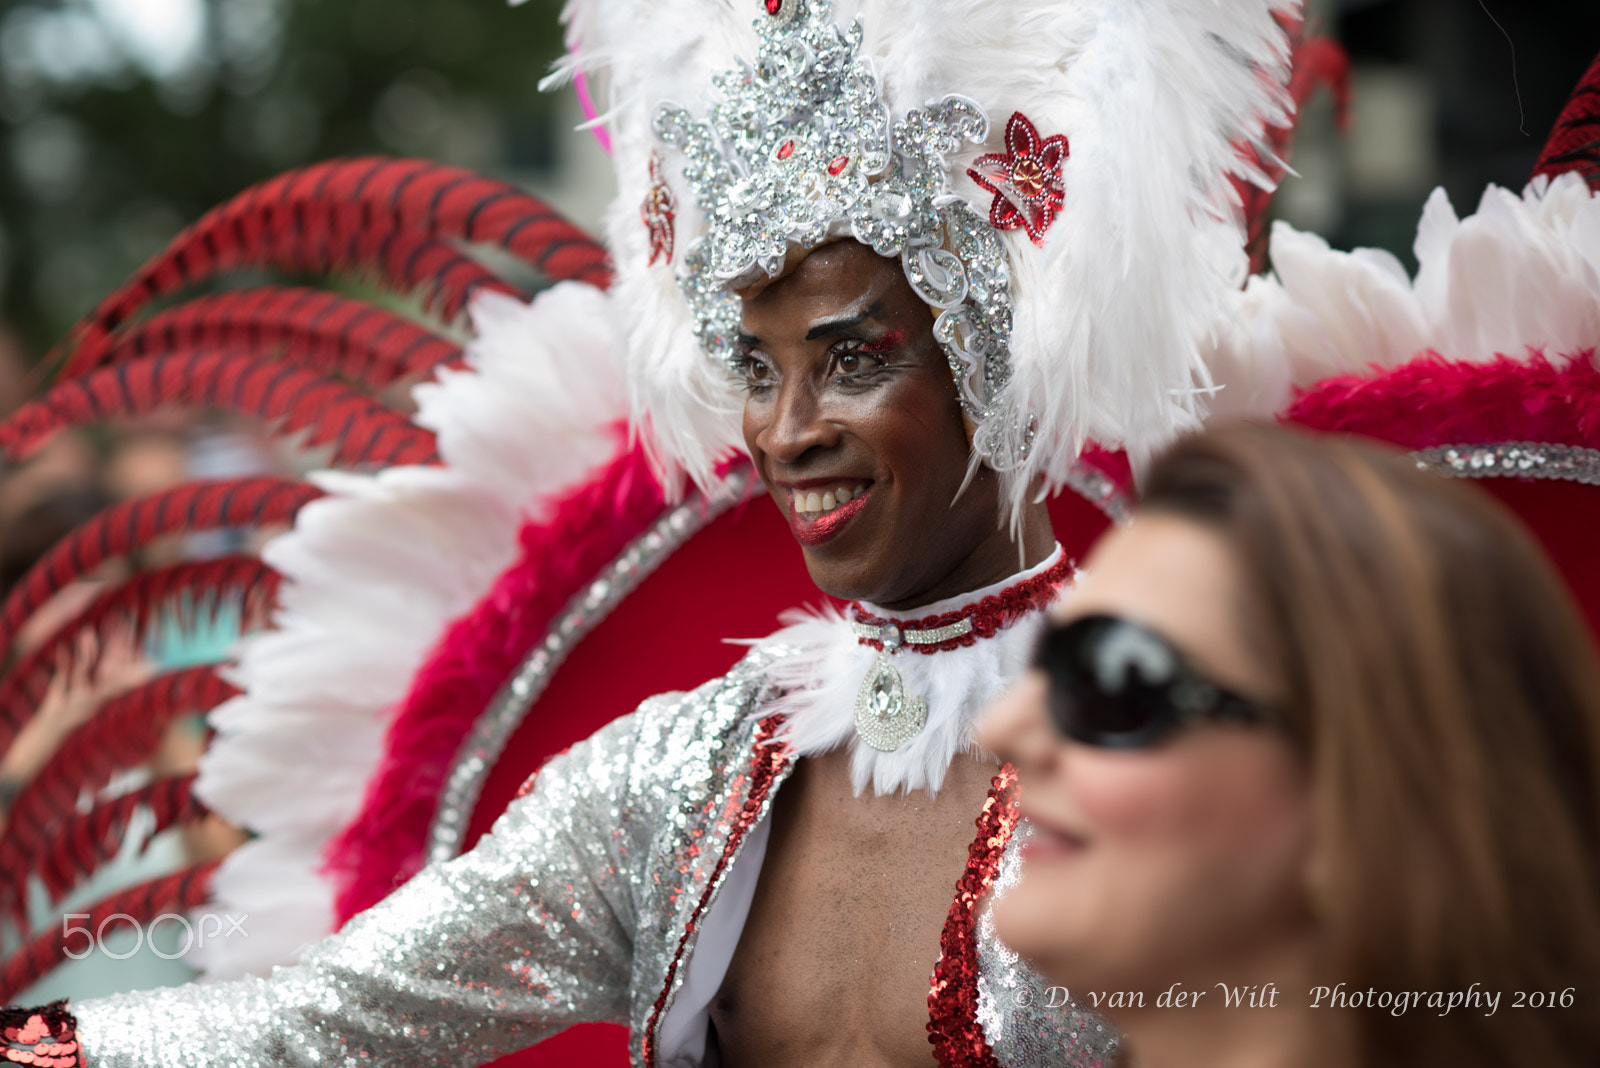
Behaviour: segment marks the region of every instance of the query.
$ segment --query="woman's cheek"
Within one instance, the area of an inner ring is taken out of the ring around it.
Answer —
[[[1203,817],[1204,797],[1198,787],[1196,769],[1186,766],[1190,762],[1152,751],[1124,752],[1076,747],[1066,760],[1061,777],[1091,841],[1098,839],[1129,842],[1157,840],[1176,835],[1186,835]]]
[[[1076,748],[1061,776],[1090,837],[1133,846],[1178,844],[1190,849],[1203,843],[1222,853],[1250,850],[1293,831],[1304,803],[1302,778],[1285,743],[1273,734],[1220,731],[1193,734],[1165,748],[1127,752]]]

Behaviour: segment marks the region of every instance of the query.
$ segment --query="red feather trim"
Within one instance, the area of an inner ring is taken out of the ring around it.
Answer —
[[[137,642],[160,608],[180,615],[200,611],[203,603],[218,604],[223,597],[242,597],[246,626],[262,615],[275,596],[282,576],[257,558],[237,555],[142,572],[98,596],[84,611],[58,629],[35,650],[20,660],[0,681],[0,750],[10,745],[19,727],[31,717],[52,673],[62,664],[70,665],[75,658],[78,635],[86,631],[99,631],[108,620],[123,619],[130,624]]]
[[[1278,15],[1291,34],[1292,55],[1290,80],[1287,87],[1295,108],[1294,120],[1287,126],[1267,128],[1265,146],[1241,145],[1236,149],[1249,163],[1264,172],[1276,185],[1287,172],[1299,117],[1304,107],[1321,87],[1326,86],[1333,95],[1339,127],[1347,128],[1350,96],[1348,55],[1334,39],[1320,36],[1306,37],[1303,22]],[[1264,189],[1254,183],[1235,177],[1233,181],[1243,207],[1251,275],[1266,270],[1268,255],[1268,221],[1276,188]]]
[[[22,857],[36,854],[47,844],[55,826],[76,809],[79,795],[103,790],[117,772],[142,765],[154,755],[170,725],[181,716],[204,714],[241,691],[217,676],[215,664],[173,671],[107,701],[91,720],[70,734],[35,777],[19,792],[0,838],[0,909],[10,912],[19,898],[26,869]]]
[[[438,462],[434,435],[352,388],[283,362],[260,361],[236,352],[203,351],[189,354],[147,357],[107,367],[54,386],[44,397],[25,405],[0,425],[0,451],[13,460],[24,459],[60,429],[109,417],[147,412],[166,406],[217,407],[280,422],[277,432],[285,435],[308,429],[307,446],[333,445],[335,462],[384,466]]]
[[[358,265],[380,266],[386,279],[406,290],[425,282],[435,286],[447,316],[453,315],[477,287],[516,291],[480,268],[474,275],[464,264],[441,259],[453,255],[445,239],[499,245],[555,279],[574,279],[605,288],[611,274],[604,248],[540,201],[508,185],[427,161],[372,158],[324,163],[285,174],[250,189],[213,210],[174,241],[74,329],[67,344],[97,346],[152,299],[240,265],[269,265],[295,270],[316,270]]]
[[[118,336],[105,335],[80,345],[71,360],[74,375],[108,364],[202,348],[230,348],[277,355],[324,375],[347,378],[377,390],[400,378],[423,373],[461,358],[462,348],[409,318],[362,301],[309,288],[268,286],[200,297],[153,316]]]
[[[1600,56],[1597,56],[1575,89],[1555,124],[1533,172],[1533,176],[1552,176],[1575,170],[1584,177],[1591,189],[1600,191]]]
[[[1365,435],[1411,450],[1458,444],[1470,445],[1522,441],[1600,448],[1600,373],[1591,350],[1553,362],[1537,351],[1520,360],[1502,356],[1487,362],[1451,361],[1431,351],[1393,369],[1329,379],[1299,394],[1283,419],[1317,430]]]
[[[84,941],[102,933],[108,934],[132,923],[145,924],[166,913],[184,913],[199,907],[210,899],[211,881],[221,860],[213,860],[194,865],[169,875],[154,879],[111,895],[89,907],[87,918],[74,914],[82,923],[73,925],[73,934],[56,925],[31,940],[0,967],[0,1001],[8,1000],[49,972],[66,957],[68,949],[76,954],[87,947]],[[92,934],[82,934],[84,927]]]
[[[21,865],[39,875],[51,902],[56,903],[121,850],[132,815],[139,810],[149,811],[154,822],[138,849],[143,850],[154,835],[174,826],[208,819],[209,810],[193,793],[195,774],[163,778],[98,804],[86,812],[76,814],[51,830],[49,850],[41,855],[25,855],[20,858]],[[26,922],[25,901],[17,901],[15,919]]]
[[[75,530],[38,560],[16,585],[0,607],[0,647],[8,647],[29,616],[65,586],[97,568],[108,559],[125,557],[165,535],[228,528],[253,527],[291,521],[303,505],[323,495],[321,490],[304,482],[269,476],[197,481],[112,506]]]
[[[435,645],[395,713],[385,741],[383,762],[369,781],[360,814],[325,850],[325,867],[336,887],[336,917],[339,924],[377,901],[421,868],[427,834],[452,758],[461,739],[523,657],[544,637],[558,612],[660,515],[666,503],[641,448],[621,454],[604,473],[563,501],[548,520],[526,523],[520,532],[521,555],[469,614],[454,622]]]

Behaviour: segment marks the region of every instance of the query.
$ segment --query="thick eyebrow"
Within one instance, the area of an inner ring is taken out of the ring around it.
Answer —
[[[876,316],[882,305],[882,299],[876,301],[868,308],[856,314],[820,320],[812,324],[805,337],[807,341],[814,340],[820,337],[835,335],[845,332]]]

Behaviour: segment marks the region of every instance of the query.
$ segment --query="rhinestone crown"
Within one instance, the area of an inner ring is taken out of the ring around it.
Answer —
[[[917,296],[938,310],[934,330],[958,383],[961,405],[977,426],[973,447],[990,466],[1007,471],[1024,460],[1032,433],[1025,420],[1001,415],[1003,391],[1010,377],[1011,302],[1003,244],[988,222],[951,191],[947,156],[988,136],[988,118],[975,101],[953,94],[894,120],[885,104],[872,63],[860,54],[863,32],[859,21],[844,29],[833,20],[831,0],[763,0],[756,60],[715,76],[709,120],[698,122],[684,106],[664,103],[654,116],[655,133],[684,156],[683,175],[707,219],[707,233],[687,248],[679,278],[704,348],[715,358],[731,360],[740,319],[739,302],[730,290],[759,276],[781,274],[790,243],[810,249],[832,238],[850,235],[882,256],[898,257]]]

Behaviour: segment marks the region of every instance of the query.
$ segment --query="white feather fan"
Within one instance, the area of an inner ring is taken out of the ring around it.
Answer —
[[[1281,414],[1296,389],[1328,377],[1396,366],[1428,350],[1453,360],[1484,360],[1543,348],[1552,359],[1600,347],[1600,194],[1592,193],[1577,173],[1549,179],[1537,178],[1519,195],[1493,185],[1485,191],[1474,214],[1459,219],[1442,189],[1434,191],[1423,210],[1414,247],[1420,265],[1414,283],[1399,260],[1383,250],[1337,251],[1320,238],[1277,222],[1271,235],[1273,274],[1253,278],[1245,291],[1233,295],[1233,323],[1208,358],[1221,389],[1215,401],[1219,413],[1260,418]]]
[[[390,468],[374,475],[328,472],[315,478],[328,495],[302,509],[294,529],[268,544],[262,556],[286,577],[272,630],[244,639],[229,678],[245,692],[211,713],[218,737],[202,759],[197,791],[213,810],[260,836],[228,856],[219,870],[209,911],[247,918],[248,937],[211,940],[188,954],[210,979],[228,978],[286,962],[333,930],[333,886],[319,875],[328,841],[354,818],[383,753],[389,715],[446,625],[473,606],[515,556],[519,525],[614,456],[626,403],[621,387],[620,348],[603,293],[580,283],[562,283],[527,304],[496,293],[481,294],[471,307],[475,338],[467,347],[468,370],[443,373],[437,382],[417,387],[418,422],[437,431],[443,466]]]

